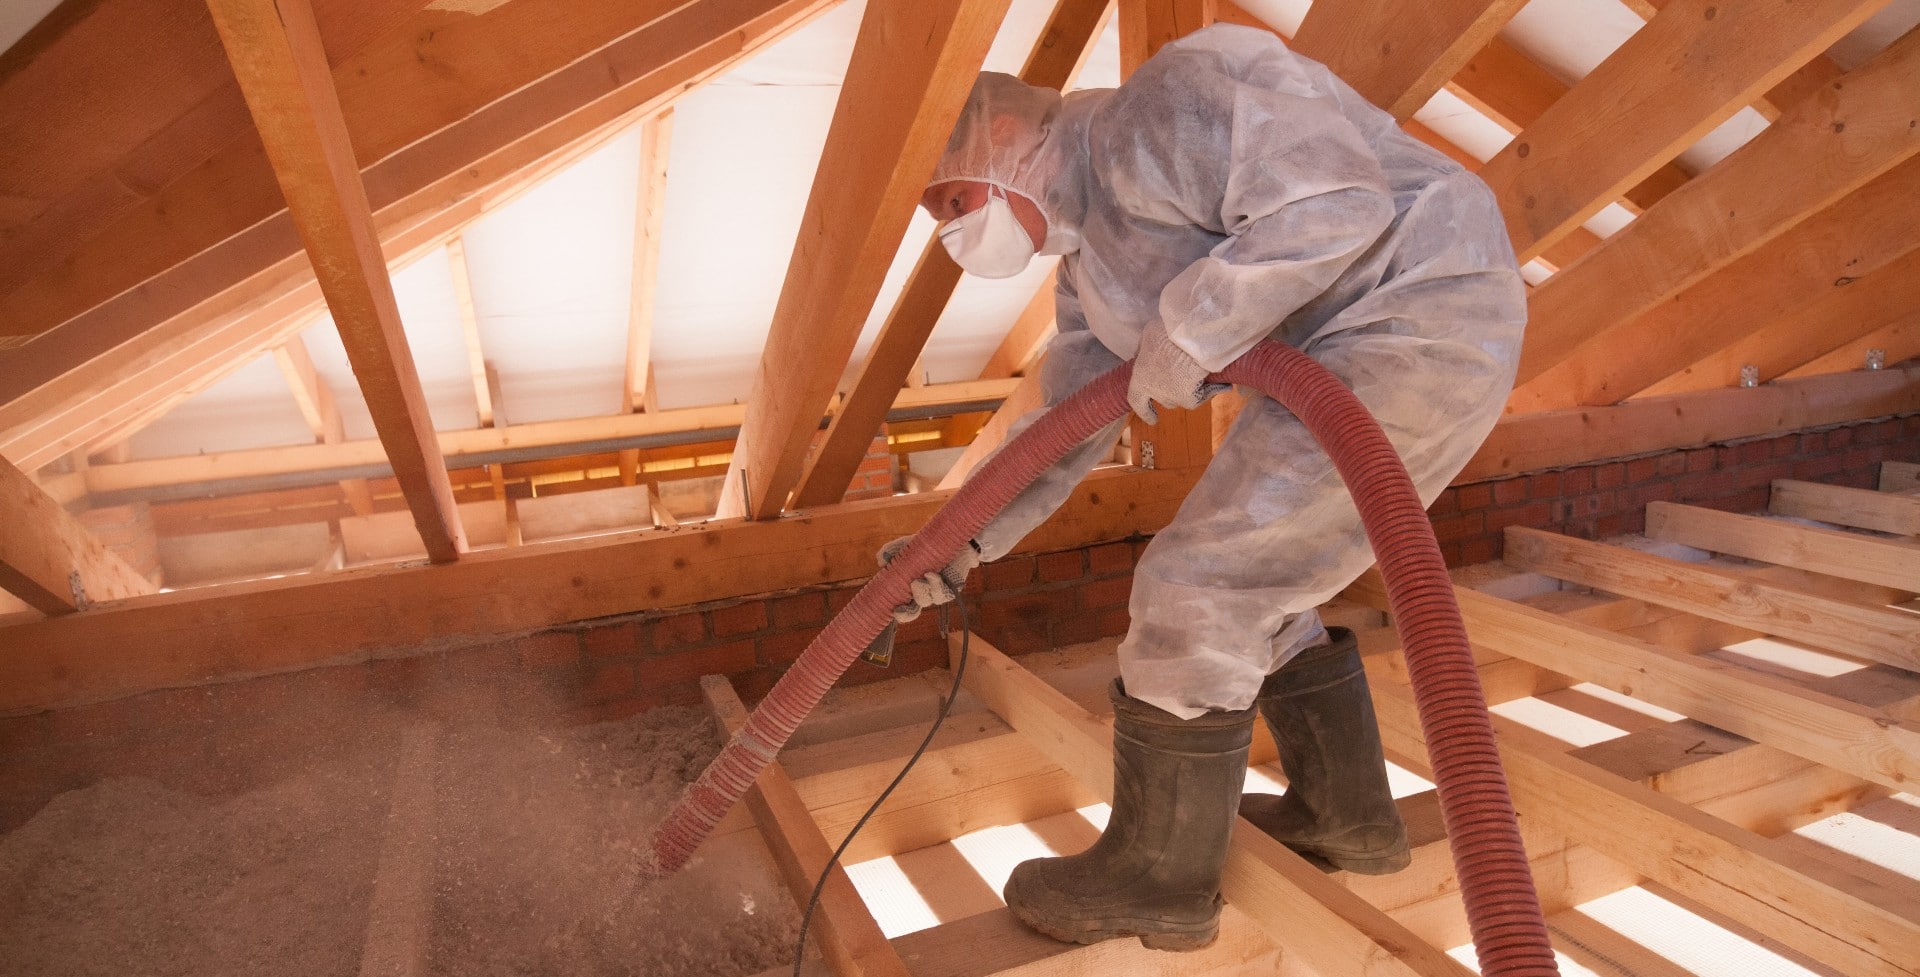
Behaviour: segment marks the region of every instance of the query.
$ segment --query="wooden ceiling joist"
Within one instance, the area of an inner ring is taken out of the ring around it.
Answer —
[[[396,473],[430,559],[442,563],[453,561],[465,547],[463,532],[406,337],[320,37],[307,0],[210,0],[209,6],[292,216],[314,267],[389,462]]]
[[[1517,255],[1525,262],[1619,197],[1737,111],[1860,24],[1883,4],[1883,0],[1825,0],[1792,6],[1749,4],[1729,6],[1714,0],[1676,0],[1571,89],[1480,171],[1500,201]]]
[[[803,508],[840,501],[897,390],[904,384],[963,274],[937,239],[930,239],[881,329],[849,390],[834,412],[826,435],[807,463],[794,494],[793,506]],[[1018,77],[1030,84],[1064,90],[1071,87],[1112,7],[1112,0],[1059,0]]]
[[[1778,319],[1818,313],[1825,303],[1848,304],[1846,292],[1899,288],[1903,260],[1920,242],[1920,159],[1910,159],[1794,227],[1654,305],[1626,324],[1614,326],[1574,356],[1540,373],[1510,401],[1516,411],[1586,404],[1612,403],[1631,398],[1662,380],[1678,366],[1697,363]],[[1588,282],[1604,293],[1635,290],[1621,273]],[[1588,290],[1581,302],[1605,315],[1606,302]],[[1662,272],[1636,269],[1630,273],[1657,279]]]
[[[18,468],[0,458],[0,587],[46,615],[60,615],[86,609],[90,604],[153,593],[155,587],[99,541]]]
[[[1911,32],[1863,67],[1832,85],[1825,96],[1805,101],[1716,166],[1696,178],[1628,225],[1581,261],[1540,285],[1530,296],[1528,333],[1519,373],[1520,385],[1539,376],[1587,343],[1610,346],[1603,357],[1610,363],[1620,362],[1619,349],[1640,349],[1640,337],[1615,337],[1610,333],[1691,285],[1749,253],[1920,152],[1914,93],[1920,90],[1920,31]],[[1515,402],[1533,409],[1617,401],[1629,392],[1601,381],[1578,385],[1561,382],[1524,392]]]
[[[445,216],[495,189],[570,158],[570,148],[615,134],[624,125],[657,110],[835,4],[836,0],[709,0],[677,5],[664,17],[625,5],[580,5],[557,0],[520,0],[484,17],[458,17],[429,31],[409,32],[396,50],[371,51],[340,66],[343,92],[370,90],[355,103],[356,115],[408,119],[415,128],[391,134],[396,147],[376,152],[359,147],[369,158],[383,154],[364,174],[382,240],[389,242],[431,225],[458,226]],[[11,400],[161,326],[189,335],[248,301],[312,280],[290,222],[268,210],[249,219],[269,218],[123,295],[83,297],[89,290],[78,282],[50,283],[50,294],[93,308],[26,347],[5,352],[7,370],[0,370],[0,404]],[[165,252],[206,247],[211,227],[224,226],[208,208],[230,209],[219,188],[188,191],[190,176],[148,205],[168,214],[175,241],[131,224],[114,233],[125,239],[105,250]],[[428,99],[408,102],[414,112],[395,114],[387,91],[419,89],[418,73],[457,80],[468,72],[512,72],[498,81],[508,94],[478,108],[438,108]],[[421,36],[433,45],[434,60],[409,45]],[[529,46],[519,42],[530,35],[569,42]],[[526,54],[539,63],[497,57],[502,49]],[[184,200],[164,197],[177,188]]]
[[[865,12],[748,403],[747,415],[723,493],[722,514],[765,519],[779,515],[799,481],[811,442],[919,199],[1010,0],[871,0]]]
[[[1291,43],[1302,53],[1327,65],[1368,99],[1400,120],[1407,120],[1486,45],[1523,5],[1522,0],[1395,0],[1315,0]]]

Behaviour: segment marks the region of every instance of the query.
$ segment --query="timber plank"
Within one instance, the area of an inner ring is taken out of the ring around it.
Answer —
[[[1647,536],[1708,550],[1894,588],[1909,593],[1920,593],[1920,544],[1860,535],[1752,516],[1662,502],[1649,503],[1646,513]]]
[[[1838,525],[1908,536],[1920,535],[1920,498],[1887,491],[1877,491],[1793,480],[1774,480],[1768,510],[1781,515],[1832,523]],[[1883,466],[1883,480],[1887,472]]]
[[[1478,641],[1493,649],[1583,681],[1592,682],[1895,789],[1907,789],[1920,778],[1920,728],[1878,710],[1821,694],[1785,679],[1661,648],[1473,591],[1458,590],[1463,614]]]
[[[1505,561],[1516,567],[1853,656],[1920,671],[1920,617],[1890,608],[1829,598],[1743,578],[1738,574],[1629,549],[1516,526],[1505,529]]]
[[[827,870],[826,884],[821,891],[819,909],[812,921],[812,935],[836,977],[908,977],[908,970],[871,915],[842,866],[837,863],[828,868],[833,851],[778,760],[768,763],[745,796],[797,905],[805,905],[822,870]],[[748,712],[724,676],[708,675],[699,682],[708,708],[730,736],[745,724]]]

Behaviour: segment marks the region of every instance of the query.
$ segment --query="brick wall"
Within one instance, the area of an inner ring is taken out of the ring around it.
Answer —
[[[1868,488],[1876,486],[1879,463],[1888,460],[1920,462],[1920,415],[1683,450],[1451,487],[1443,492],[1429,511],[1444,554],[1452,567],[1498,559],[1506,526],[1520,525],[1594,539],[1644,531],[1644,506],[1653,501],[1676,502],[1738,512],[1762,511],[1767,505],[1771,481],[1786,478]]]

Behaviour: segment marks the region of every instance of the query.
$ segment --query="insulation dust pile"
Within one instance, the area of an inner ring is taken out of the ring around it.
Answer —
[[[231,795],[205,794],[144,777],[112,777],[55,797],[38,815],[0,840],[0,968],[13,975],[358,975],[370,944],[392,939],[392,917],[421,919],[399,953],[422,962],[428,974],[633,974],[732,977],[784,964],[798,927],[793,903],[764,868],[764,854],[725,844],[672,879],[642,883],[635,870],[639,847],[679,790],[718,750],[717,734],[703,712],[665,707],[624,721],[560,730],[505,729],[479,725],[420,726],[402,715],[384,715],[342,730],[364,744]],[[430,812],[423,826],[403,816],[411,761],[398,745],[429,728],[428,788],[412,788]],[[415,870],[396,874],[394,833],[418,840]]]

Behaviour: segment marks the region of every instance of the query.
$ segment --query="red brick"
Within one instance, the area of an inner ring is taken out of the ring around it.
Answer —
[[[602,703],[629,695],[635,690],[635,672],[632,664],[621,662],[599,664],[592,670],[582,691],[582,700],[588,703]]]
[[[730,674],[751,669],[757,666],[755,642],[747,639],[735,642],[641,660],[635,666],[640,689],[655,689],[695,680],[706,674]]]
[[[642,648],[639,622],[629,621],[590,627],[583,632],[581,640],[589,657],[626,657],[641,654]]]
[[[1461,511],[1472,511],[1486,508],[1491,504],[1493,497],[1493,489],[1489,483],[1478,483],[1473,485],[1461,486],[1458,497]]]
[[[1117,606],[1125,607],[1129,601],[1133,580],[1130,574],[1123,577],[1117,577],[1090,582],[1079,588],[1079,603],[1082,608],[1094,610]]]
[[[1433,521],[1433,528],[1437,539],[1443,543],[1454,541],[1477,535],[1485,531],[1488,514],[1476,511],[1455,516],[1446,517]]]
[[[826,617],[826,602],[823,592],[810,592],[775,599],[769,602],[773,627],[781,629],[825,623]]]
[[[521,664],[529,668],[544,668],[572,664],[580,660],[581,646],[579,635],[571,631],[549,631],[521,637],[515,644]]]
[[[1498,537],[1479,537],[1461,541],[1460,559],[1463,566],[1491,562],[1499,557]]]
[[[669,615],[646,622],[650,648],[653,654],[670,653],[705,642],[709,636],[704,613],[695,611]]]
[[[768,620],[764,601],[755,600],[729,607],[716,609],[711,612],[712,627],[716,637],[731,637],[758,631],[767,627]]]
[[[758,661],[763,665],[785,665],[797,660],[820,632],[816,627],[802,630],[774,632],[758,638]]]
[[[1546,472],[1531,476],[1528,480],[1528,496],[1536,500],[1558,498],[1562,492],[1560,472]]]
[[[1078,549],[1066,552],[1043,554],[1036,561],[1040,579],[1044,582],[1059,582],[1076,580],[1085,575],[1085,560],[1084,553]]]
[[[1134,566],[1131,546],[1126,543],[1110,543],[1093,547],[1087,551],[1089,570],[1094,574],[1130,572]]]
[[[1034,581],[1035,560],[1028,556],[1011,556],[982,566],[983,583],[987,591],[1009,590],[1028,586]]]
[[[1515,504],[1526,501],[1529,482],[1524,478],[1513,478],[1494,483],[1492,487],[1493,498],[1495,502],[1502,505]]]

